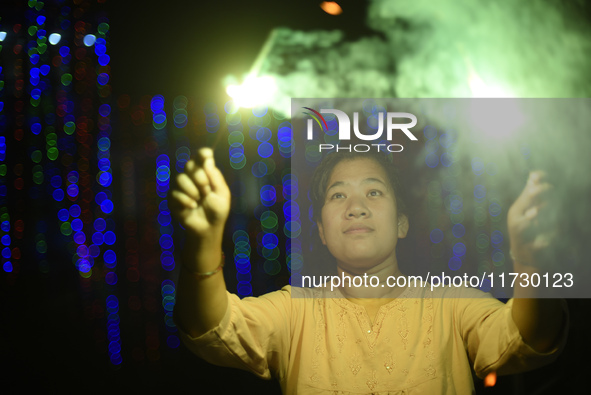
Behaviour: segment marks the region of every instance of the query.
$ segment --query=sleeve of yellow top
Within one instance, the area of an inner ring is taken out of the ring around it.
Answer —
[[[458,325],[467,351],[477,376],[482,378],[492,371],[500,375],[517,373],[534,369],[545,365],[555,360],[562,350],[566,342],[569,318],[566,302],[562,300],[562,307],[564,318],[564,324],[555,346],[549,352],[539,353],[525,343],[512,317],[512,300],[505,304],[490,296],[473,299],[467,298],[458,298],[456,302]]]
[[[249,371],[264,379],[270,379],[278,373],[280,358],[288,356],[289,348],[291,308],[292,308],[290,287],[286,286],[280,290],[257,297],[248,297],[240,299],[237,295],[227,292],[228,300],[228,307],[219,325],[198,337],[193,337],[188,334],[178,325],[179,336],[188,349],[203,359],[215,365],[236,368]]]

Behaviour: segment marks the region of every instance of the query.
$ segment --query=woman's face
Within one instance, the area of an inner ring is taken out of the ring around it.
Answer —
[[[396,197],[382,166],[372,159],[357,158],[339,162],[334,168],[329,180],[324,204],[321,214],[321,220],[318,224],[320,238],[338,262],[340,267],[346,271],[358,274],[383,262],[391,259],[396,263],[395,250],[398,238],[404,238],[408,230],[408,220],[406,216],[397,214]]]

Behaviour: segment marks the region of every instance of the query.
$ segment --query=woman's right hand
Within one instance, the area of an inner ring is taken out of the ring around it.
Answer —
[[[177,176],[177,182],[175,188],[171,192],[171,214],[175,217],[191,236],[201,239],[219,238],[221,240],[224,226],[229,214],[230,209],[231,195],[227,184],[221,172],[215,165],[213,151],[209,148],[201,148],[197,154],[197,158],[189,160],[185,166],[185,171]]]

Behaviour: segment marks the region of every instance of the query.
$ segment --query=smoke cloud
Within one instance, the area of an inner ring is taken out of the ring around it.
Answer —
[[[275,42],[259,74],[274,76],[279,90],[270,105],[287,112],[291,97],[544,97],[590,97],[591,81],[588,76],[591,65],[591,34],[589,5],[582,1],[560,1],[526,2],[511,0],[480,2],[465,0],[439,0],[436,6],[428,0],[373,0],[369,4],[367,25],[376,31],[375,36],[347,43],[340,31],[323,31],[303,32],[279,29]]]
[[[440,0],[435,3],[427,0],[374,0],[369,3],[368,24],[377,34],[348,43],[339,31],[298,32],[279,28],[273,46],[261,68],[260,75],[274,76],[278,90],[269,106],[289,114],[290,98],[374,98],[387,97],[410,98],[460,98],[483,97],[546,98],[591,98],[591,11],[587,1],[529,1],[499,0],[483,2],[468,0]],[[555,257],[558,262],[566,259],[565,251],[579,262],[585,261],[585,242],[591,235],[591,213],[587,203],[591,189],[591,180],[587,174],[591,164],[591,134],[589,130],[590,100],[577,100],[569,103],[547,102],[538,107],[531,105],[526,127],[509,136],[499,150],[502,154],[493,156],[489,146],[472,144],[465,131],[458,131],[458,149],[452,154],[462,170],[453,174],[459,180],[473,180],[470,164],[475,157],[485,162],[495,160],[499,168],[495,183],[503,186],[501,199],[513,199],[523,186],[528,170],[539,169],[547,171],[556,187],[555,206],[550,219],[559,233]],[[471,196],[473,185],[466,182],[464,196]],[[418,157],[424,166],[425,151]],[[446,178],[446,169],[441,169],[441,179]]]

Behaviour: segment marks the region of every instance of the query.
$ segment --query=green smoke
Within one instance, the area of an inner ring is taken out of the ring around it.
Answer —
[[[531,1],[501,0],[485,2],[441,0],[435,3],[425,0],[374,0],[369,3],[367,24],[377,31],[375,36],[347,42],[340,31],[318,31],[306,32],[278,29],[275,41],[258,74],[275,77],[278,91],[269,106],[288,112],[290,97],[489,97],[488,92],[471,89],[470,79],[475,77],[499,96],[524,97],[590,97],[591,81],[588,76],[591,65],[591,27],[584,15],[589,15],[589,6],[584,1]]]

